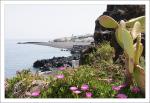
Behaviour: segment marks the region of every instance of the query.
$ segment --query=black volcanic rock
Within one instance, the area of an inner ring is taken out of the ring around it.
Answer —
[[[79,60],[80,58],[81,52],[90,46],[91,45],[74,45],[72,49],[70,51],[72,55],[73,56],[63,57],[54,57],[50,59],[46,59],[38,60],[33,63],[33,67],[35,68],[39,68],[40,70],[45,71],[50,70],[50,68],[56,68],[62,66],[64,66],[65,63],[67,66],[72,66],[72,60],[74,59],[75,60]]]
[[[72,66],[71,60],[72,62],[72,57],[70,56],[68,57],[54,57],[50,59],[48,59],[38,60],[33,63],[33,67],[35,68],[39,68],[44,71],[50,70],[48,69],[50,68],[56,68],[61,66],[65,66],[63,65],[65,64],[69,66]]]

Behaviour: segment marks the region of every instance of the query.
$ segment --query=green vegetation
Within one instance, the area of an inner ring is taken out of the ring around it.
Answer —
[[[78,68],[75,69],[62,67],[61,69],[53,73],[45,75],[41,75],[37,73],[33,74],[28,70],[24,70],[20,72],[18,71],[15,77],[8,79],[6,79],[5,84],[5,97],[8,98],[144,98],[145,88],[145,72],[144,68],[145,66],[145,62],[144,57],[140,57],[143,51],[143,46],[141,42],[141,35],[145,30],[145,17],[143,16],[130,20],[126,22],[122,20],[119,23],[109,16],[104,15],[99,18],[99,23],[106,28],[111,28],[116,30],[115,35],[117,42],[124,51],[124,55],[121,55],[125,57],[125,65],[118,62],[113,61],[113,57],[115,56],[115,48],[111,47],[109,42],[104,42],[95,46],[92,52],[84,55],[84,65],[82,65]]]
[[[88,64],[83,65],[78,68],[74,69],[70,68],[65,68],[60,70],[55,73],[50,74],[45,76],[41,75],[37,74],[39,73],[33,74],[28,70],[24,70],[20,72],[19,73],[18,71],[16,76],[10,79],[7,79],[5,83],[5,97],[8,98],[28,98],[26,97],[33,98],[142,98],[144,97],[138,89],[138,88],[131,87],[127,87],[124,83],[125,80],[124,69],[122,65],[118,63],[114,63],[112,58],[114,57],[114,48],[110,46],[109,42],[104,42],[103,44],[97,45],[96,50],[89,54],[88,60],[86,60]]]
[[[95,51],[94,49],[93,52],[86,54],[85,53],[86,56],[84,62],[84,64],[93,65],[93,62],[95,64],[99,64],[103,62],[107,62],[108,64],[112,64],[113,62],[113,58],[115,54],[114,48],[110,46],[110,43],[108,42],[104,42],[100,44],[95,47]]]
[[[127,68],[128,72],[129,85],[131,85],[133,81],[134,78],[136,82],[143,92],[145,92],[145,74],[144,70],[139,64],[141,55],[142,55],[143,50],[143,46],[141,42],[141,33],[145,31],[145,16],[143,16],[130,20],[127,22],[126,22],[122,20],[120,22],[120,24],[119,24],[112,18],[108,16],[104,15],[99,18],[99,20],[100,24],[105,27],[107,28],[111,28],[116,29],[115,36],[117,41],[120,46],[124,50],[125,58],[126,56],[125,67]],[[133,40],[136,40],[136,43],[134,44]],[[109,20],[109,24],[108,22]]]

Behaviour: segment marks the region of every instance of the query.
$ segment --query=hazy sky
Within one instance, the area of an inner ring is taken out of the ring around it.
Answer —
[[[95,25],[95,21],[99,15],[100,16],[106,9],[106,5],[62,5],[56,4],[58,5],[42,4],[34,4],[36,5],[30,4],[18,4],[20,5],[14,4],[6,4],[5,7],[5,15],[4,13],[5,19],[5,38],[8,39],[46,39],[44,38],[52,40],[51,39],[67,36],[71,36],[72,34],[77,35],[79,35],[87,33],[93,33],[94,31]]]

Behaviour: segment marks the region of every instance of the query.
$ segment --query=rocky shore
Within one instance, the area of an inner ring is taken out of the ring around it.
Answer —
[[[67,57],[54,57],[50,59],[46,59],[38,60],[33,63],[33,66],[34,68],[38,68],[42,71],[48,71],[52,69],[64,66],[68,67],[72,67],[73,66],[72,64],[72,60],[80,60],[81,56],[81,53],[88,48],[92,46],[93,45],[74,45],[72,49],[71,47],[70,53],[71,51],[71,56]]]
[[[33,67],[35,68],[39,68],[40,70],[45,71],[52,69],[50,68],[55,68],[60,67],[65,65],[69,67],[72,66],[71,60],[72,62],[72,56],[68,56],[70,57],[54,57],[50,59],[48,59],[38,60],[33,63]]]
[[[72,60],[78,60],[79,62],[82,53],[83,51],[90,47],[92,42],[94,42],[94,40],[93,35],[89,34],[85,34],[85,35],[74,36],[70,37],[64,37],[55,39],[51,41],[45,42],[18,42],[18,44],[31,44],[35,45],[48,46],[56,48],[61,48],[61,51],[67,51],[71,53],[71,56],[67,57],[55,57],[47,59],[39,60],[38,60],[33,63],[33,67],[36,68],[40,69],[42,71],[48,71],[52,69],[60,67],[65,65],[66,66],[70,67],[74,66],[72,64]]]

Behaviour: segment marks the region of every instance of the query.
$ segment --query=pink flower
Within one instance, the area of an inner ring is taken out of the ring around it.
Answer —
[[[78,90],[74,90],[76,91],[73,91],[73,93],[78,94],[82,92]]]
[[[64,75],[62,74],[58,75],[56,75],[56,78],[61,79],[65,78],[64,77]]]
[[[112,86],[112,89],[118,91],[122,88],[118,86]]]
[[[69,88],[71,89],[69,90],[74,91],[78,89],[78,88],[74,86]]]
[[[123,88],[127,86],[127,84],[125,83],[123,84],[122,84],[119,86],[117,87]]]
[[[123,88],[127,86],[127,84],[122,84],[118,86],[112,86],[112,89],[118,91],[122,89],[120,88]]]
[[[60,67],[56,69],[60,70],[64,70],[66,68],[64,67]]]
[[[34,93],[33,91],[31,95],[34,97],[36,97],[40,95],[40,91],[34,91]]]
[[[81,87],[81,90],[85,91],[89,89],[89,86],[85,84],[84,83]]]
[[[117,96],[115,97],[120,98],[126,98],[128,97],[124,94],[117,94]]]
[[[91,98],[92,97],[92,93],[90,92],[86,92],[86,96],[87,98]]]
[[[134,93],[136,94],[141,91],[140,90],[138,87],[134,87],[130,90]]]

